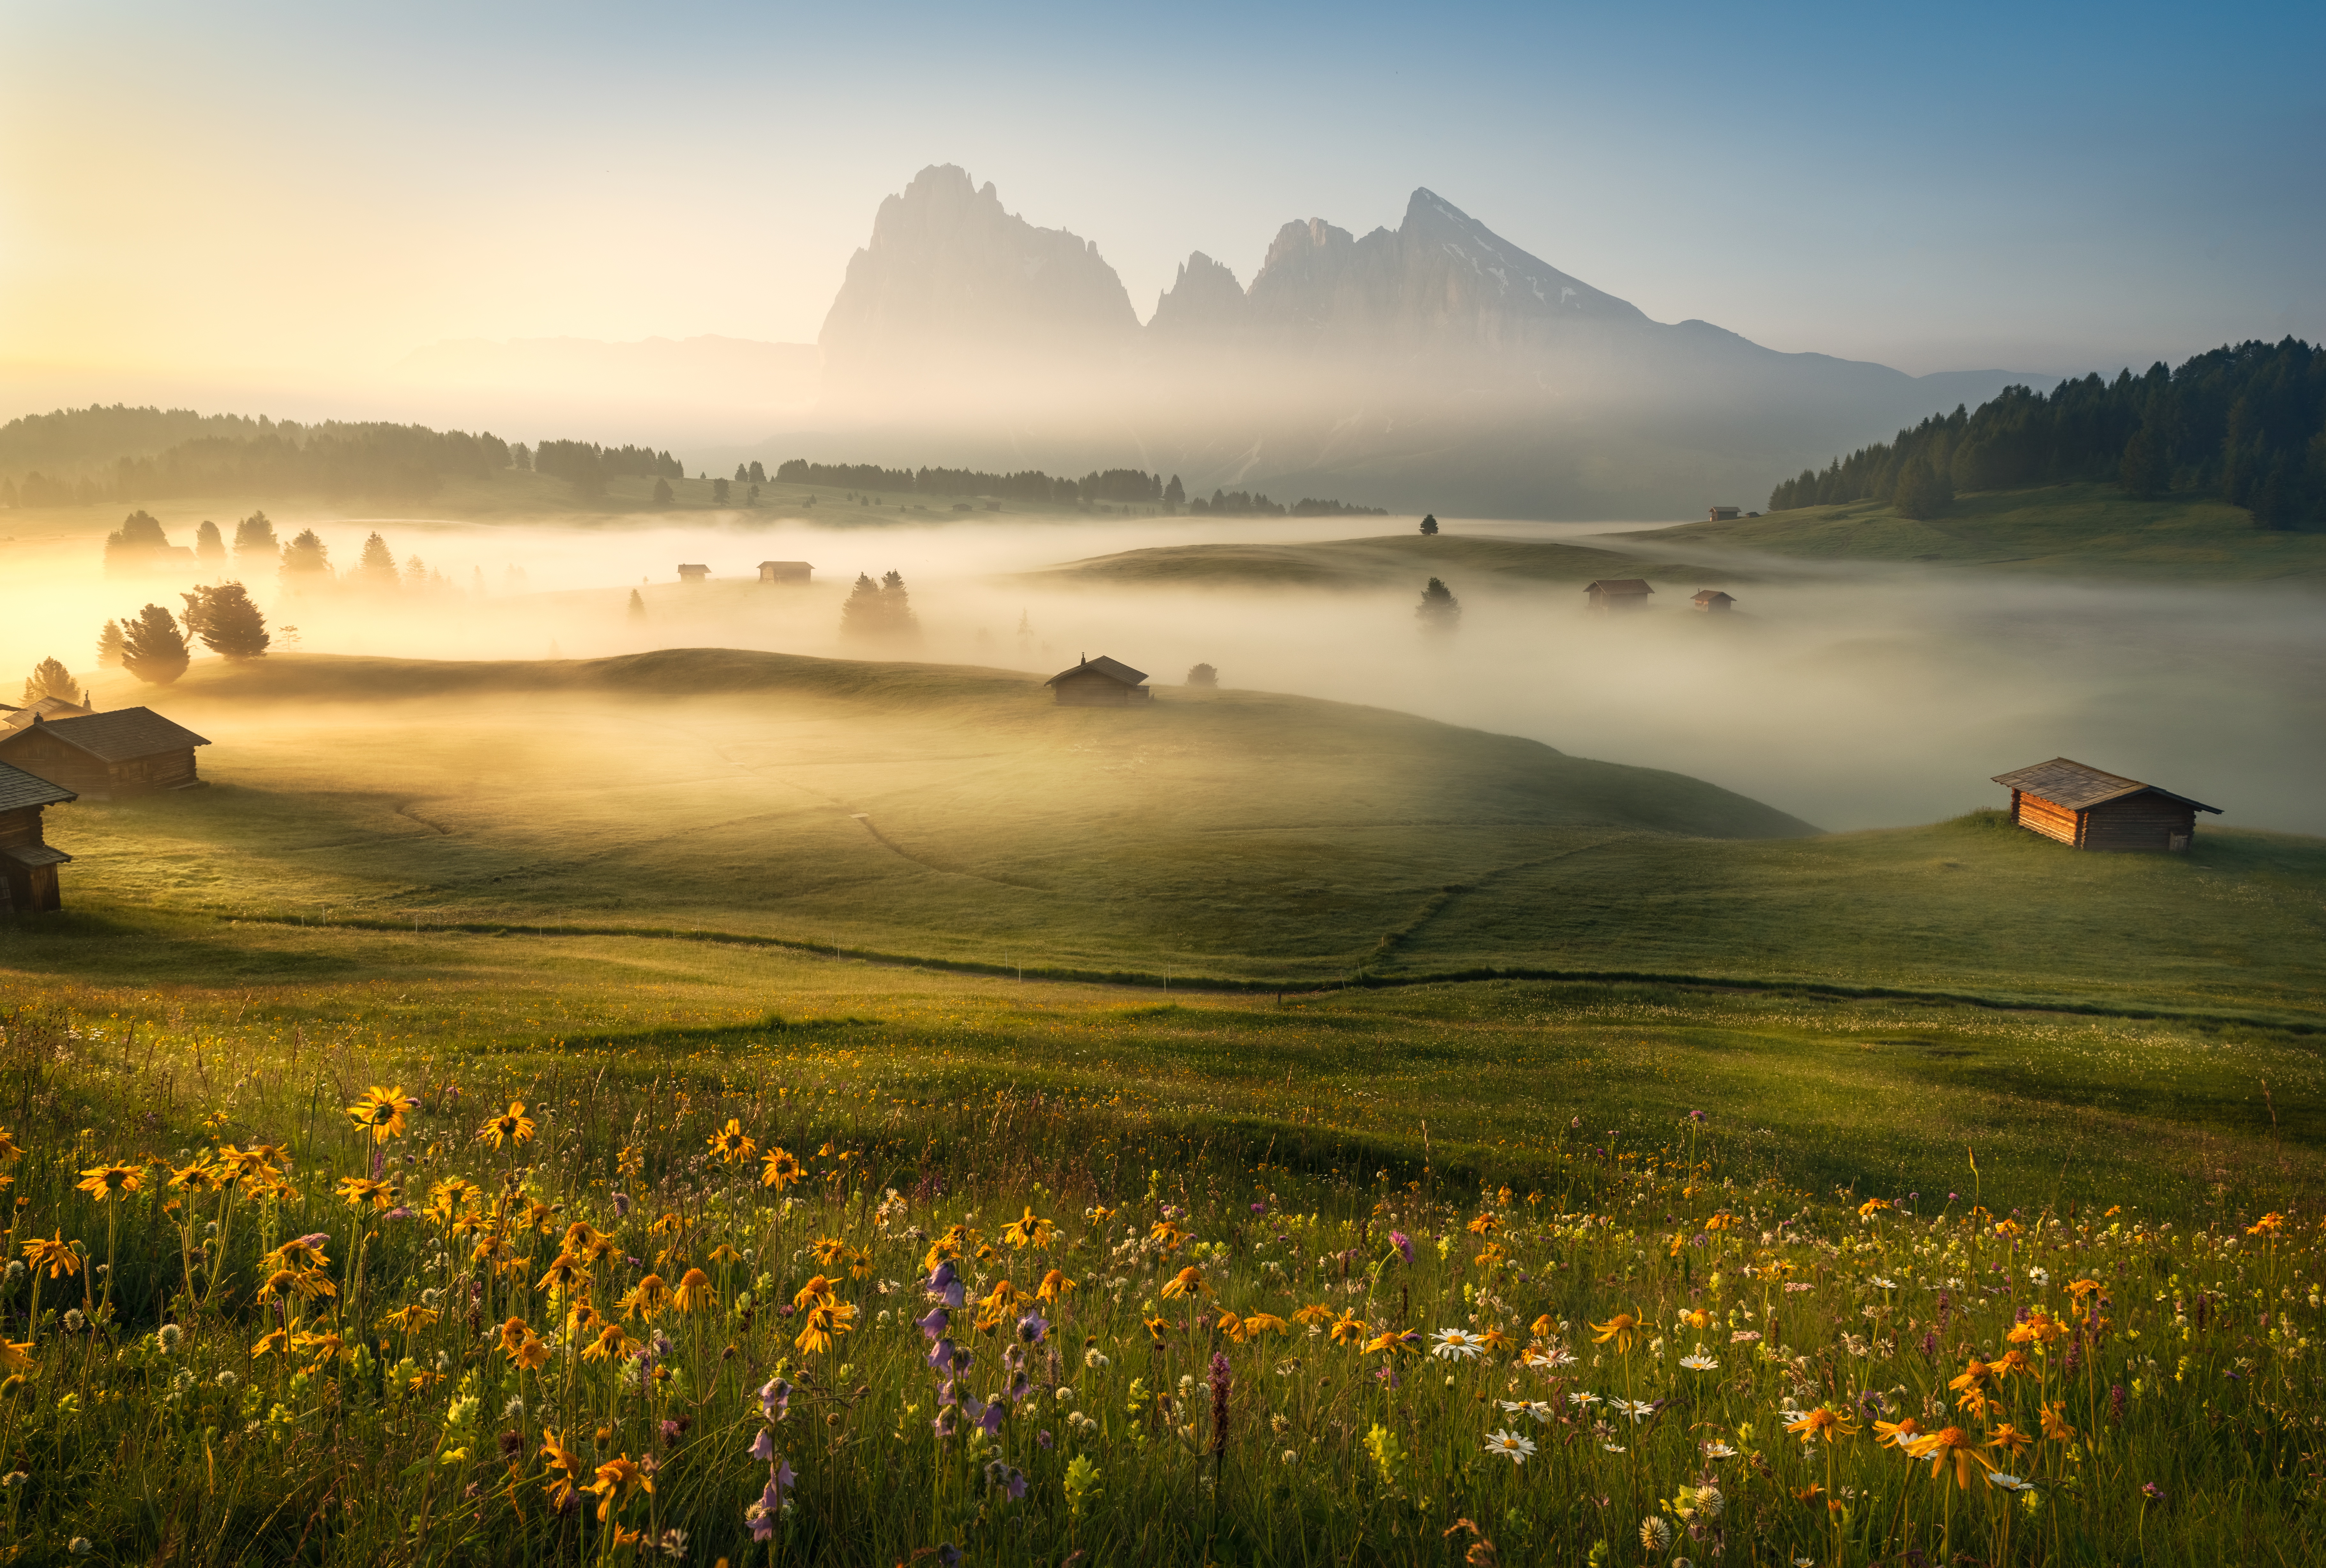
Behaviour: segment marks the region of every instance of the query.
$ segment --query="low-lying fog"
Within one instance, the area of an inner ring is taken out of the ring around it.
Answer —
[[[665,646],[726,645],[827,656],[915,657],[1052,673],[1084,654],[1110,654],[1171,687],[1198,661],[1215,665],[1223,683],[1380,705],[1538,739],[1575,754],[1676,770],[1717,782],[1834,830],[1922,821],[2008,799],[1988,776],[2061,754],[2225,807],[2224,823],[2326,833],[2326,600],[2313,592],[2253,586],[2121,587],[1931,569],[1800,573],[1788,580],[1733,583],[1738,613],[1720,618],[1688,608],[1696,580],[1657,580],[1653,609],[1612,619],[1586,614],[1579,584],[1511,585],[1449,573],[1465,614],[1451,636],[1427,634],[1413,614],[1424,577],[1391,591],[1098,587],[1027,580],[1017,573],[1123,549],[1201,542],[1326,540],[1411,531],[1412,518],[988,520],[935,524],[659,526],[317,522],[337,567],[351,568],[374,525],[402,561],[417,554],[444,585],[380,591],[343,584],[294,597],[260,571],[248,586],[305,651],[436,658],[586,658]],[[176,608],[183,581],[106,579],[96,538],[12,553],[0,596],[0,699],[15,700],[14,673],[51,653],[90,679],[99,626],[150,599]],[[923,632],[918,648],[842,643],[840,606],[858,573],[902,572]],[[1594,525],[1448,523],[1447,532],[1577,540]],[[766,559],[812,561],[815,581],[805,589],[745,582]],[[115,701],[169,700],[110,673]],[[677,585],[680,561],[709,565],[710,584]],[[173,541],[191,543],[194,519],[163,515]],[[629,589],[641,588],[647,618],[628,614]],[[278,515],[284,539],[304,522]]]

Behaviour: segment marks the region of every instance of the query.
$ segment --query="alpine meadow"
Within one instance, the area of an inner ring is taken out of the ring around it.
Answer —
[[[1378,18],[1293,5],[1172,19],[679,5],[645,29],[414,12],[281,17],[238,0],[193,14],[132,1],[0,18],[18,89],[0,97],[0,1565],[833,1568],[2186,1568],[2326,1563],[2326,328],[2313,153],[2326,21],[2305,10],[1726,18],[1483,5]]]

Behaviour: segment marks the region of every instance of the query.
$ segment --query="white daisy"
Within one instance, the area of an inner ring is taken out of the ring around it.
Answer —
[[[1515,1465],[1522,1463],[1537,1451],[1535,1443],[1523,1436],[1506,1430],[1498,1430],[1486,1434],[1485,1452],[1507,1456]]]
[[[1431,1355],[1437,1358],[1467,1360],[1474,1359],[1484,1353],[1484,1340],[1458,1328],[1448,1328],[1438,1331],[1430,1350]]]
[[[2013,1493],[2027,1492],[2035,1489],[2033,1481],[1999,1471],[1987,1471],[1986,1478],[1989,1484]]]
[[[1617,1398],[1610,1401],[1611,1408],[1628,1415],[1636,1423],[1646,1419],[1656,1412],[1657,1406],[1653,1402],[1630,1400]]]
[[[1703,1443],[1703,1452],[1707,1459],[1717,1461],[1735,1458],[1738,1452],[1721,1441],[1714,1440]]]
[[[1580,1406],[1587,1407],[1603,1402],[1601,1396],[1586,1390],[1569,1391],[1568,1396],[1570,1402]]]
[[[1719,1365],[1718,1359],[1709,1355],[1703,1345],[1698,1343],[1692,1353],[1680,1359],[1678,1365],[1691,1370],[1704,1372],[1717,1369]]]

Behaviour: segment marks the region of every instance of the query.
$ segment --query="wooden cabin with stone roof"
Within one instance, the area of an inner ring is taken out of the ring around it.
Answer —
[[[2062,757],[1994,777],[2012,791],[2012,821],[2018,825],[2079,849],[2124,852],[2182,852],[2191,845],[2197,812],[2221,814],[2221,809]]]
[[[90,799],[109,799],[200,785],[193,750],[211,742],[144,707],[55,718],[36,717],[33,723],[0,733],[0,760]]]
[[[41,813],[48,805],[70,803],[78,798],[75,793],[22,769],[0,762],[0,914],[54,912],[60,908],[58,867],[70,862],[71,857],[45,844]]]
[[[1142,684],[1148,678],[1147,674],[1103,654],[1094,660],[1084,656],[1078,664],[1054,676],[1046,684],[1054,690],[1056,705],[1097,706],[1127,706],[1152,700],[1152,691]]]

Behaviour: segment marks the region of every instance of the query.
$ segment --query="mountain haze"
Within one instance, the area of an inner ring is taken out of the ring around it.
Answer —
[[[1707,504],[1752,504],[1776,479],[1829,451],[2037,376],[1984,370],[1915,378],[1881,365],[1772,350],[1700,320],[1670,324],[1518,247],[1429,189],[1413,191],[1399,226],[1356,236],[1317,217],[1283,224],[1248,287],[1205,253],[1192,252],[1142,325],[1118,275],[1090,241],[1009,214],[994,188],[950,165],[928,168],[879,206],[870,243],[855,254],[820,334],[824,380],[815,440],[851,460],[1081,465],[1127,460],[1181,473],[1196,494],[1220,486],[1360,497],[1374,504],[1528,516],[1648,517],[1693,515]]]

